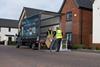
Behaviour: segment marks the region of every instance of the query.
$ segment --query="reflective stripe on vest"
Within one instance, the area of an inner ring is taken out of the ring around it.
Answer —
[[[56,38],[62,38],[62,31],[61,30],[57,30],[56,33]]]

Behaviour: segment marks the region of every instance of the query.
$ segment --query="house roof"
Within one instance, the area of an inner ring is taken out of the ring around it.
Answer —
[[[34,9],[26,7],[24,7],[25,13],[26,16],[29,17],[30,17],[41,12],[41,10]]]
[[[92,9],[92,5],[94,1],[95,0],[74,0],[74,1],[78,8],[84,8],[92,10],[90,9]],[[61,12],[63,8],[66,3],[67,0],[64,0],[60,10],[58,11]]]
[[[52,14],[56,14],[58,13],[54,12],[43,10],[37,9],[26,7],[24,7],[25,13],[27,17],[30,17],[37,14],[43,13],[47,14],[45,13]]]
[[[17,20],[5,19],[0,19],[0,27],[4,27],[17,28],[18,26],[18,21]]]
[[[83,8],[85,8],[92,9],[92,5],[94,0],[75,0],[76,3],[78,7]]]

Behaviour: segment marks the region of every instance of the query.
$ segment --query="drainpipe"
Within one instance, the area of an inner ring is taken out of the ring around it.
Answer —
[[[82,34],[83,28],[82,30],[83,24],[83,19],[82,21],[83,17],[82,9],[80,9],[80,44],[83,44],[82,40],[83,41],[82,37],[83,39]]]

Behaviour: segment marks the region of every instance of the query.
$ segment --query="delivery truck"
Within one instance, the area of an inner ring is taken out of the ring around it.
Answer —
[[[44,43],[47,37],[47,32],[50,27],[52,27],[53,30],[55,30],[58,25],[59,27],[60,21],[59,22],[60,14],[53,12],[46,11],[34,9],[27,8],[23,8],[25,9],[23,10],[21,15],[19,19],[19,23],[18,27],[19,31],[18,35],[16,39],[17,45],[16,47],[19,48],[21,46],[30,46],[28,47],[32,48],[36,47],[37,49],[37,47],[40,48],[40,45],[41,43],[46,44]]]
[[[16,47],[19,48],[21,46],[29,46],[31,48],[39,46],[36,44],[38,44],[40,31],[39,32],[40,28],[40,19],[39,15],[34,15],[34,16],[26,18],[24,20],[23,19],[21,24],[19,24],[20,30],[19,28],[19,32],[16,39],[16,43],[17,43]]]

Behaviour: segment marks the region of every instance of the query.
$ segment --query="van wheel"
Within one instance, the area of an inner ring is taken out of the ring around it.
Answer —
[[[29,45],[29,48],[32,48],[32,45]]]

